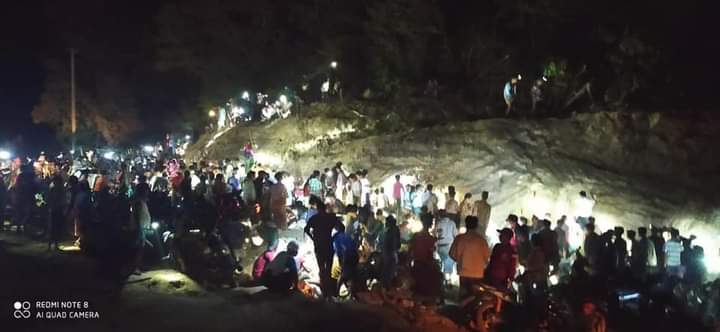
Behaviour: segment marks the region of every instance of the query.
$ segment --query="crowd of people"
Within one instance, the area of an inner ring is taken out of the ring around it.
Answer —
[[[178,159],[160,160],[144,165],[119,163],[113,168],[91,171],[82,169],[73,175],[69,164],[57,164],[52,172],[40,172],[31,165],[20,164],[0,179],[0,202],[4,217],[20,232],[39,224],[48,241],[48,250],[56,250],[62,241],[71,238],[91,252],[107,253],[123,247],[127,271],[143,272],[147,246],[157,221],[181,236],[193,224],[205,234],[222,231],[224,222],[245,217],[265,230],[262,235],[268,247],[255,260],[251,274],[255,281],[281,293],[302,287],[299,276],[310,257],[301,257],[302,239],[294,239],[279,248],[279,240],[289,228],[300,228],[312,243],[321,293],[326,298],[338,297],[345,286],[353,296],[360,289],[368,286],[368,276],[361,277],[360,265],[375,259],[380,263],[376,276],[379,287],[386,290],[407,286],[402,280],[408,280],[414,295],[430,302],[450,301],[449,291],[459,283],[459,298],[470,295],[479,283],[499,290],[517,293],[519,302],[527,304],[538,320],[543,318],[550,287],[563,280],[577,288],[578,303],[586,305],[593,326],[601,326],[593,300],[612,287],[631,287],[641,290],[652,281],[660,280],[671,288],[678,284],[697,288],[706,280],[702,247],[692,245],[693,237],[681,237],[678,230],[657,227],[626,230],[619,226],[598,234],[592,211],[595,200],[582,191],[578,197],[578,211],[571,221],[565,215],[553,223],[549,217],[508,215],[497,233],[487,230],[499,216],[493,215],[489,192],[481,192],[477,201],[467,192],[459,203],[454,185],[441,192],[431,184],[403,183],[398,174],[388,195],[383,186],[372,187],[367,170],[348,172],[342,163],[309,173],[306,179],[263,167],[252,160],[253,150],[246,147],[246,160],[188,163]],[[585,235],[579,248],[573,245],[570,238],[574,228],[580,228]],[[305,206],[307,211],[291,219],[292,207]],[[443,205],[437,195],[444,195]]]

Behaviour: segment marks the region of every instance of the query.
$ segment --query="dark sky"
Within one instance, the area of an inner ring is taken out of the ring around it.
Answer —
[[[42,60],[45,53],[48,39],[48,32],[43,22],[41,11],[42,5],[41,1],[19,1],[5,4],[3,10],[0,14],[0,42],[2,40],[0,56],[0,113],[2,117],[0,124],[0,148],[10,144],[21,150],[29,149],[34,150],[54,140],[54,136],[51,130],[43,126],[35,126],[32,122],[30,114],[43,89],[44,67]]]
[[[143,61],[143,68],[132,73],[133,85],[139,90],[132,92],[141,106],[153,112],[144,112],[142,121],[148,123],[160,122],[167,114],[177,108],[172,101],[197,89],[193,86],[172,87],[172,82],[188,82],[183,75],[176,79],[147,74],[153,65],[154,18],[162,4],[171,1],[161,0],[128,0],[124,1],[100,0],[24,0],[20,1],[6,1],[0,11],[0,117],[0,149],[13,145],[13,149],[36,153],[42,149],[53,150],[52,146],[58,146],[50,129],[32,124],[31,113],[42,92],[46,74],[45,63],[48,59],[67,61],[68,36],[82,36],[88,46],[80,50],[81,63],[90,59],[107,60],[96,53],[123,54],[115,59],[125,59],[130,68]],[[686,3],[671,1],[661,1],[664,5],[649,1],[635,3],[645,15],[632,18],[636,22],[649,21],[645,26],[655,30],[662,28],[656,35],[660,44],[666,43],[665,51],[670,50],[669,65],[676,68],[667,68],[689,93],[696,93],[690,101],[711,100],[710,104],[698,103],[714,106],[716,95],[716,74],[720,67],[718,60],[720,46],[715,39],[715,12],[705,8],[703,0],[691,0]],[[578,49],[577,41],[562,40],[567,49]],[[657,71],[658,76],[664,76],[663,69]],[[147,131],[161,134],[161,130]],[[84,63],[85,69],[91,65]],[[468,0],[464,3],[476,3]],[[476,15],[470,14],[472,20]]]

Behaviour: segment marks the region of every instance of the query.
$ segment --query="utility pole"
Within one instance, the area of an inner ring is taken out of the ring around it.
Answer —
[[[69,48],[70,56],[70,69],[71,91],[70,105],[71,111],[71,145],[72,153],[75,153],[76,145],[77,118],[76,108],[76,104],[75,81],[75,55],[78,51],[73,48]]]

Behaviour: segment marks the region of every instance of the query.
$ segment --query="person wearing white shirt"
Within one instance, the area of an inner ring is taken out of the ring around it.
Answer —
[[[575,202],[575,206],[576,214],[575,212],[576,221],[580,226],[583,231],[589,222],[589,218],[592,216],[595,203],[595,200],[589,197],[585,191],[581,191],[578,198]]]
[[[446,193],[445,210],[448,218],[454,221],[456,225],[459,224],[460,219],[459,218],[459,205],[455,197],[455,190],[453,186],[450,186],[447,195]]]
[[[434,234],[437,239],[437,249],[441,262],[441,268],[446,280],[448,280],[454,269],[454,261],[449,254],[451,246],[458,232],[455,222],[449,218],[447,216],[444,210],[439,210],[440,219],[434,229],[435,234]]]
[[[372,191],[369,179],[367,177],[367,171],[365,170],[361,172],[360,171],[359,177],[360,175],[361,195],[361,206],[363,206],[367,204],[369,200],[369,197]]]
[[[434,215],[437,213],[438,201],[437,195],[436,195],[432,192],[433,188],[433,184],[428,184],[427,189],[423,195],[423,205],[427,207],[429,213],[433,214]]]

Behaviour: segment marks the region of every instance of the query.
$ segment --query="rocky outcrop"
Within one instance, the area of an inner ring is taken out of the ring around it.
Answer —
[[[297,174],[307,174],[314,169],[322,169],[342,160],[351,169],[367,168],[375,184],[398,174],[416,175],[422,183],[433,183],[438,188],[454,184],[459,193],[489,191],[493,207],[492,222],[499,227],[509,212],[525,215],[550,213],[554,219],[565,213],[572,217],[574,201],[581,189],[597,196],[595,214],[601,229],[617,224],[633,227],[651,224],[672,225],[704,237],[704,242],[718,242],[708,234],[720,234],[714,224],[720,220],[720,197],[715,189],[720,183],[720,123],[712,114],[582,113],[567,119],[496,119],[454,123],[388,133],[392,125],[369,121],[359,116],[340,118],[317,114],[302,118],[292,118],[256,126],[234,128],[207,147],[207,138],[200,141],[189,155],[198,157],[202,154],[215,159],[240,156],[243,143],[252,140],[256,144],[260,161]]]

